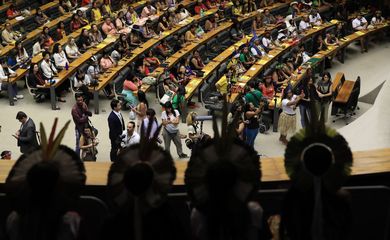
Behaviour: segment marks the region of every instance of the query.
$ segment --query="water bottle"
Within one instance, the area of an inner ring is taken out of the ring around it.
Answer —
[[[65,69],[67,72],[69,68],[68,62],[66,62]]]

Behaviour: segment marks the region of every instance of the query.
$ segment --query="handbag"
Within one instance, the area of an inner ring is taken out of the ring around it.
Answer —
[[[136,120],[136,114],[132,109],[129,113],[129,119],[132,121]]]

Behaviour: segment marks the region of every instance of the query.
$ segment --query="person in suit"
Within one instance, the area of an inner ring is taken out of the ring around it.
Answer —
[[[13,135],[17,140],[17,144],[20,148],[20,151],[24,154],[28,153],[32,151],[38,146],[38,142],[36,136],[36,127],[34,121],[26,115],[26,113],[19,111],[16,116],[16,118],[21,124],[20,130],[17,131],[15,135]]]
[[[111,143],[111,145],[110,158],[112,162],[116,161],[117,157],[117,153],[120,146],[119,136],[120,136],[125,129],[125,125],[123,117],[120,111],[121,111],[121,103],[118,99],[113,99],[110,104],[112,110],[108,118],[109,132],[109,136]]]

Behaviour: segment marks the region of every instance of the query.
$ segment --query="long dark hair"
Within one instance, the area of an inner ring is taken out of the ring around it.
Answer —
[[[173,107],[171,102],[169,101],[165,103],[164,108],[165,106],[165,110],[167,113],[167,109],[171,109],[171,113],[175,116],[173,117],[176,117],[176,113],[174,108]]]
[[[145,92],[141,91],[143,90],[138,90],[137,95],[139,102],[141,102],[147,105],[145,106],[148,108],[149,106],[146,96]]]

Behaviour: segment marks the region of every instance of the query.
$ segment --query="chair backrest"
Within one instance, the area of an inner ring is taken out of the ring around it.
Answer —
[[[357,107],[360,93],[360,77],[358,77],[356,81],[348,102],[348,108],[352,111],[354,111],[356,108]]]
[[[38,88],[36,88],[32,87],[29,83],[28,80],[28,76],[26,76],[25,79],[25,84],[26,82],[27,89],[30,95],[34,97],[35,95],[34,91]]]
[[[367,239],[386,240],[390,239],[390,188],[383,186],[360,186],[358,187],[347,187],[344,189],[348,190],[351,195],[352,215],[352,224],[349,239]]]
[[[91,196],[81,196],[78,203],[78,211],[82,218],[82,223],[85,230],[86,239],[91,240],[95,239],[99,239],[100,232],[103,225],[109,214],[108,208],[104,202],[98,198]]]

